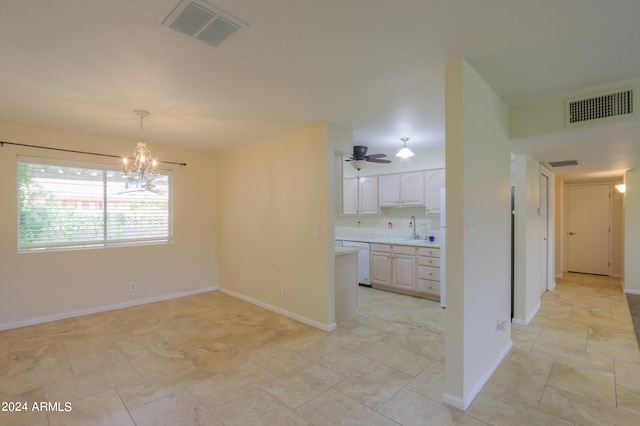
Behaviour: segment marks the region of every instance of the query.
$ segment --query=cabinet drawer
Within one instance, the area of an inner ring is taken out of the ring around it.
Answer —
[[[440,258],[435,257],[431,257],[419,256],[418,259],[418,264],[421,265],[435,267],[440,267]]]
[[[423,279],[438,281],[440,280],[440,269],[438,268],[431,267],[427,266],[419,265],[418,270],[418,278]]]
[[[410,246],[393,245],[393,253],[398,254],[412,255],[415,256],[416,252],[416,247]]]
[[[434,295],[440,295],[440,283],[436,281],[427,280],[423,279],[419,279],[418,282],[417,291],[423,293]]]
[[[440,257],[440,250],[439,248],[421,247],[419,248],[418,249],[418,255],[423,256],[436,257]]]
[[[387,253],[391,252],[391,245],[385,244],[371,243],[370,246],[370,251],[387,252]]]

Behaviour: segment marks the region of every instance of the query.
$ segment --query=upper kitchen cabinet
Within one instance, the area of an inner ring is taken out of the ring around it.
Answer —
[[[374,176],[370,177],[365,177],[345,178],[343,181],[343,214],[378,214],[378,179]]]
[[[435,169],[433,170],[429,170],[425,172],[425,188],[426,210],[427,214],[441,214],[441,189],[445,189],[445,169]]]
[[[420,171],[379,176],[378,189],[379,187],[379,203],[380,207],[394,207],[425,206],[424,173]]]

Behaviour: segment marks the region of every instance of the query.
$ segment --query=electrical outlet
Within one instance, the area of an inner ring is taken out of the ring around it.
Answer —
[[[277,293],[279,298],[283,298],[283,290],[282,288],[278,288]]]
[[[130,291],[134,291],[137,289],[137,285],[136,282],[131,282],[130,285]]]
[[[496,323],[496,334],[497,336],[499,332],[506,332],[507,328],[507,321],[505,320],[497,320]]]

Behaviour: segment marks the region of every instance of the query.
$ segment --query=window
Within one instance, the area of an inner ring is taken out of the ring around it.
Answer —
[[[130,180],[122,174],[117,166],[27,157],[18,157],[18,252],[105,247],[115,245],[167,243],[171,241],[171,177],[169,172],[163,171],[148,186],[137,180]]]

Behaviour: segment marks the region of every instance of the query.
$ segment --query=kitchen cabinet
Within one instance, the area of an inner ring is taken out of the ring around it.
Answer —
[[[395,207],[400,205],[400,175],[396,174],[392,175],[383,175],[379,176],[379,203],[381,207],[386,206],[391,206]]]
[[[441,189],[445,189],[445,169],[435,169],[431,170],[425,171],[425,198],[426,214],[441,214]]]
[[[424,193],[424,172],[411,172],[401,174],[401,183],[400,187],[401,191],[401,204],[404,206],[422,206],[425,204]]]
[[[390,286],[406,290],[414,291],[416,287],[416,247],[394,245],[392,248],[392,271],[393,279]]]
[[[379,176],[378,189],[379,187],[379,205],[382,207],[396,207],[419,206],[425,205],[424,182],[424,174],[421,170],[420,172],[411,172]]]
[[[372,243],[370,246],[370,279],[371,283],[386,286],[391,286],[391,246],[386,244],[378,244]]]
[[[440,249],[432,247],[419,247],[402,245],[371,243],[370,248],[371,272],[371,283],[373,288],[421,297],[439,301],[440,293]]]
[[[439,301],[440,297],[440,248],[428,248],[420,247],[418,250],[418,279],[416,291],[425,294],[428,298]]]
[[[378,179],[375,175],[370,177],[361,177],[347,178],[343,179],[343,214],[378,214]]]

